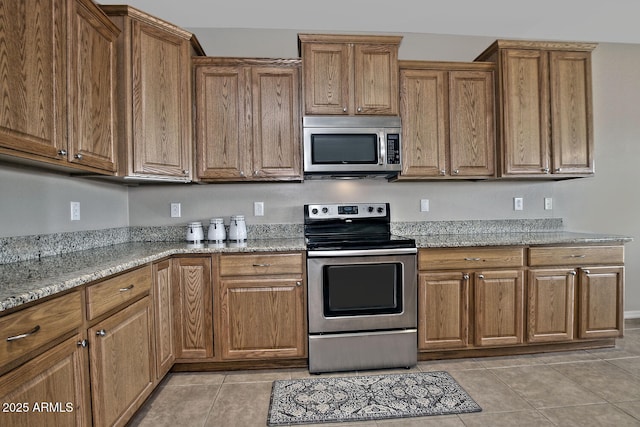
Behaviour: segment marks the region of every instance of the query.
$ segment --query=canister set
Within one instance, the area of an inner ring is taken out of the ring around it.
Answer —
[[[211,218],[207,234],[207,238],[208,242],[221,243],[225,241],[234,242],[244,242],[247,238],[247,233],[244,215],[234,215],[230,217],[230,221],[227,233],[223,218]],[[201,222],[190,222],[187,226],[186,240],[190,243],[200,243],[205,240],[203,227]]]

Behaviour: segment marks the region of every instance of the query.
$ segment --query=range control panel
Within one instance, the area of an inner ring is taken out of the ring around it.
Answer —
[[[306,206],[306,213],[310,219],[324,219],[347,218],[371,218],[386,217],[388,213],[388,203],[356,203],[354,204],[311,204]]]

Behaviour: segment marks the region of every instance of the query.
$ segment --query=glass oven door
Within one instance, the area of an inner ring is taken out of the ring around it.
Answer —
[[[318,257],[308,256],[307,264],[309,333],[318,333],[415,328],[417,324],[417,278],[415,253],[400,255],[383,255],[331,257]]]

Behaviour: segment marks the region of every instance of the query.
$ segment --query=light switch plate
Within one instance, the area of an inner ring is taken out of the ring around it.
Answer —
[[[544,200],[544,209],[547,210],[552,210],[553,208],[553,199],[550,197],[545,197]]]
[[[71,221],[79,221],[80,219],[80,202],[72,202],[74,201],[70,202],[70,217]]]
[[[421,199],[420,202],[420,211],[423,212],[428,212],[429,210],[429,199]]]
[[[264,202],[254,202],[254,216],[264,216]]]
[[[524,207],[523,206],[523,198],[521,197],[514,197],[513,202],[513,209],[516,211],[522,211]]]
[[[173,218],[177,218],[181,217],[181,203],[171,203],[170,206],[170,216]]]

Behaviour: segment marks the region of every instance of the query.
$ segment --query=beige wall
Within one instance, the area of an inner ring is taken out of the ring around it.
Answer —
[[[211,217],[244,213],[249,223],[302,223],[302,204],[312,202],[391,201],[393,221],[561,217],[567,229],[621,234],[635,237],[636,241],[626,245],[627,266],[626,313],[640,316],[640,223],[636,218],[640,208],[640,192],[632,176],[640,159],[640,116],[639,112],[640,86],[637,71],[640,67],[640,45],[601,44],[593,53],[594,118],[596,149],[596,177],[556,182],[530,182],[526,181],[391,183],[380,181],[341,182],[309,181],[302,184],[230,184],[121,187],[116,185],[41,173],[25,172],[0,165],[0,193],[3,197],[0,206],[0,236],[6,236],[131,225],[178,225],[193,220],[207,221]],[[297,57],[297,30],[235,30],[192,28],[210,56]],[[453,60],[470,61],[494,40],[485,38],[420,34],[404,34],[400,52],[401,59]],[[83,220],[76,224],[68,221],[68,201],[81,198]],[[170,202],[182,202],[183,218],[169,218]],[[265,201],[265,217],[253,217],[253,201]],[[512,211],[512,198],[516,196],[524,197],[525,211]],[[430,198],[431,212],[419,212],[419,198]],[[543,209],[543,197],[554,197],[554,209],[548,212]]]

